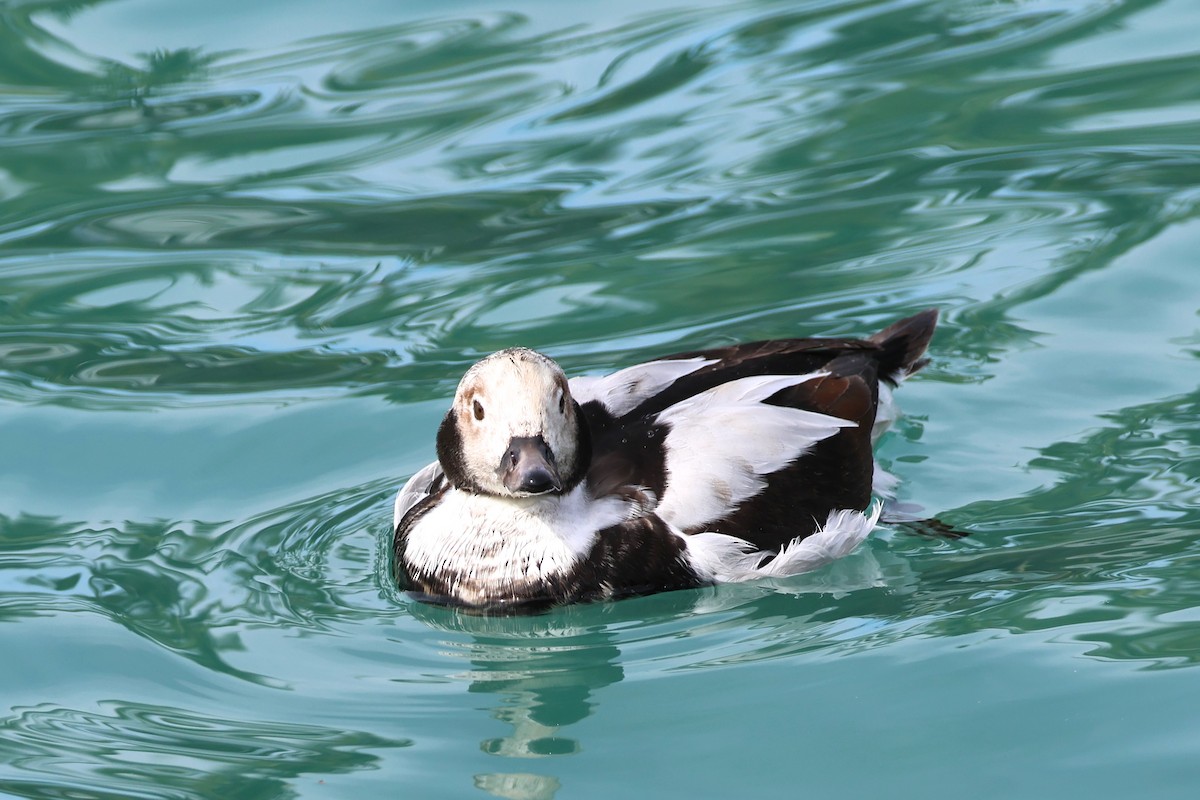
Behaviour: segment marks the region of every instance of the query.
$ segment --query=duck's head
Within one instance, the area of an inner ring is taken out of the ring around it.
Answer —
[[[578,483],[586,469],[589,446],[587,431],[580,409],[571,396],[565,373],[552,359],[527,348],[511,348],[493,354],[473,365],[461,379],[451,408],[440,426],[437,439],[437,456],[449,480],[455,487],[482,494],[516,498],[564,492]]]

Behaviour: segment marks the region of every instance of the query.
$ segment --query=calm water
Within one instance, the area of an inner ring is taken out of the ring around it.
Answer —
[[[0,4],[0,794],[24,798],[549,798],[787,796],[1193,798],[1200,782],[1200,268],[1200,5],[1192,1],[1032,0],[1025,2],[385,2],[11,1]],[[886,529],[832,569],[784,581],[669,594],[512,620],[463,617],[401,596],[389,582],[390,498],[398,484],[431,457],[434,428],[463,369],[482,354],[516,342],[548,351],[574,373],[609,370],[671,351],[768,336],[865,334],[929,305],[945,312],[930,367],[900,393],[908,416],[881,446],[881,458],[904,480],[901,499],[973,534],[955,542]]]

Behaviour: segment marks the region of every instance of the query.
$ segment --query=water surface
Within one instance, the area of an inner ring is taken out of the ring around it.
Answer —
[[[1190,708],[1200,664],[1200,325],[1200,9],[1188,1],[603,3],[177,3],[89,1],[0,4],[0,632],[0,793],[19,798],[548,797],[791,795],[1193,797],[1200,774],[1200,729]],[[971,534],[947,541],[885,527],[853,556],[810,576],[564,609],[526,620],[473,618],[419,604],[395,591],[389,578],[390,496],[432,453],[433,432],[462,371],[484,353],[517,343],[544,350],[574,374],[607,371],[676,350],[780,336],[863,335],[930,305],[944,311],[930,366],[900,392],[907,415],[881,445],[880,459],[903,479],[900,499]]]

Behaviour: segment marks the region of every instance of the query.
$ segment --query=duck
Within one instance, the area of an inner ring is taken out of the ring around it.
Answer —
[[[436,460],[413,475],[396,494],[393,515],[393,569],[398,588],[422,600],[487,614],[535,612],[559,606],[758,579],[787,577],[816,569],[853,551],[879,523],[882,498],[892,494],[896,479],[875,464],[874,443],[898,415],[892,389],[927,364],[926,351],[939,318],[936,308],[900,320],[867,338],[800,338],[767,340],[668,355],[602,376],[567,377],[555,360],[525,347],[511,347],[487,356],[466,370],[436,434]]]

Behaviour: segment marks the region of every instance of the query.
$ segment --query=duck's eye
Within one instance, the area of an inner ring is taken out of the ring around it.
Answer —
[[[473,415],[476,420],[483,420],[485,414],[483,406],[478,400],[473,400]]]
[[[565,393],[560,395],[559,402],[559,409],[560,413],[565,413]]]

